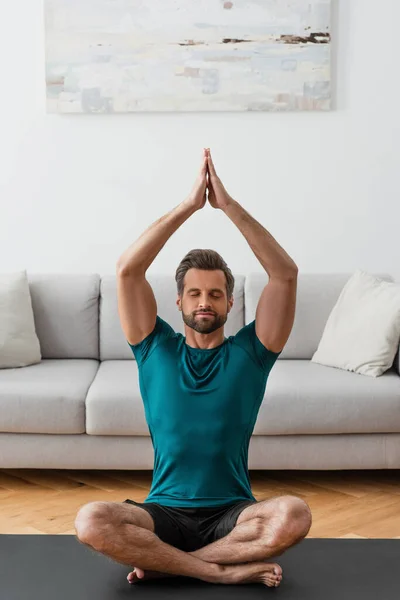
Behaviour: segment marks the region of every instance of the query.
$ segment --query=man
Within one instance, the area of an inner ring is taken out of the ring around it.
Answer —
[[[155,455],[152,487],[143,504],[127,499],[124,503],[92,502],[80,509],[76,522],[79,540],[119,562],[136,567],[127,577],[130,583],[143,579],[181,575],[216,583],[260,582],[276,588],[282,580],[282,567],[266,559],[281,554],[306,536],[311,526],[311,511],[303,500],[294,496],[281,496],[258,502],[252,494],[247,466],[248,446],[264,394],[269,373],[286,343],[294,321],[297,280],[297,266],[274,238],[229,195],[216,173],[209,149],[204,149],[201,171],[191,193],[185,201],[149,227],[120,258],[117,271],[119,316],[124,333],[137,361],[140,388]],[[213,250],[193,250],[184,257],[176,272],[178,292],[177,304],[185,325],[185,337],[175,331],[158,315],[155,296],[144,274],[172,234],[195,212],[203,208],[208,198],[210,206],[224,212],[240,230],[269,276],[258,303],[255,320],[228,338],[224,337],[224,324],[233,305],[234,278],[222,257]]]

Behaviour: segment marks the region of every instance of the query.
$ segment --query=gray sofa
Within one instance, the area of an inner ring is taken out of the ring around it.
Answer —
[[[38,364],[20,368],[0,370],[0,468],[97,469],[153,469],[153,450],[138,386],[138,372],[132,352],[122,332],[117,309],[116,275],[28,274],[36,331],[41,344],[42,361]],[[295,321],[289,340],[271,372],[249,448],[249,469],[365,469],[400,468],[400,366],[398,353],[392,368],[380,377],[374,378],[312,363],[310,359],[317,347],[330,312],[350,274],[300,274],[298,278],[297,307]],[[235,274],[234,306],[225,325],[225,337],[232,335],[253,319],[260,294],[268,279],[267,274],[253,273],[246,276]],[[176,330],[184,334],[182,318],[176,306],[176,287],[173,275],[148,275],[158,304],[158,314]],[[380,274],[387,280],[394,280],[390,276]]]

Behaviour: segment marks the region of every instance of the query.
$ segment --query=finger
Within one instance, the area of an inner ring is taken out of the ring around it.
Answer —
[[[200,170],[201,176],[205,176],[207,172],[208,167],[207,158],[206,149],[204,149],[203,159],[201,168]]]
[[[217,176],[213,161],[211,157],[211,154],[209,150],[208,153],[208,165],[211,175],[216,176]]]

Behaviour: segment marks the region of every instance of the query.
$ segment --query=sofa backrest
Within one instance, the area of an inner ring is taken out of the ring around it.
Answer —
[[[102,276],[100,287],[100,360],[134,359],[133,353],[126,340],[121,326],[118,312],[117,279],[114,275]],[[176,331],[185,335],[184,326],[181,313],[176,305],[177,291],[175,279],[172,275],[153,275],[149,273],[146,277],[152,288],[157,302],[157,313],[162,318]],[[244,324],[244,286],[245,276],[235,273],[234,303],[224,329],[225,336],[234,335]]]
[[[298,273],[296,309],[294,324],[290,335],[279,359],[311,359],[319,344],[328,318],[344,286],[353,273],[311,274],[306,274]],[[258,301],[264,286],[269,282],[268,274],[251,273],[245,279],[245,320],[246,324],[254,319]],[[392,277],[387,274],[374,274],[388,281],[393,281]]]
[[[135,359],[126,340],[119,320],[116,275],[108,275],[101,277],[97,274],[80,275],[68,274],[31,274],[27,273],[32,302],[36,332],[40,342],[42,358],[89,358],[103,360]],[[345,284],[352,274],[299,274],[298,278],[296,312],[293,329],[279,359],[311,359],[319,344],[327,319]],[[234,304],[225,326],[225,336],[233,335],[242,327],[254,319],[258,301],[264,287],[268,282],[268,275],[263,273],[251,273],[247,276],[235,274]],[[159,315],[168,322],[175,331],[185,334],[182,316],[176,305],[177,292],[174,275],[148,274],[147,278],[155,294]],[[394,281],[390,274],[375,274],[388,281]],[[400,372],[400,355],[395,358]]]
[[[30,292],[36,332],[39,339],[42,358],[46,359],[69,358],[86,358],[99,359],[99,300],[100,274],[27,274]]]

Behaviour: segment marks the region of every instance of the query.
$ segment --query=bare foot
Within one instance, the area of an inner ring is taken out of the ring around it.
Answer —
[[[157,579],[158,578],[176,577],[176,575],[159,572],[158,571],[144,570],[134,566],[134,570],[128,574],[127,579],[130,584],[136,583],[141,580]]]
[[[231,565],[223,565],[223,573],[215,579],[209,581],[213,583],[236,584],[262,583],[270,587],[278,587],[282,579],[282,569],[277,563],[255,562]],[[176,577],[176,575],[156,571],[146,570],[135,567],[133,571],[128,574],[127,579],[130,584],[138,583],[138,581],[162,578]]]
[[[220,580],[221,583],[236,584],[262,583],[270,587],[277,587],[280,585],[282,578],[282,568],[276,563],[255,562],[243,564],[232,565],[232,569],[230,564]]]

